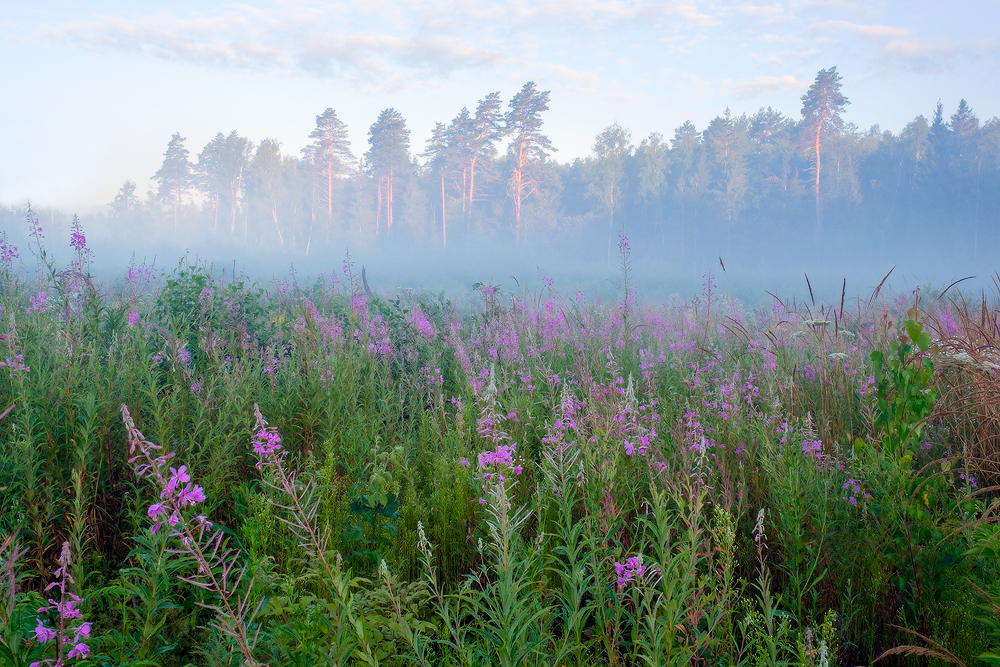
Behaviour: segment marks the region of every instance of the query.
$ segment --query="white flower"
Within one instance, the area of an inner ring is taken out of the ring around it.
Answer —
[[[758,544],[764,546],[766,549],[766,537],[764,525],[764,521],[766,513],[766,508],[761,508],[757,515],[756,522],[753,533]]]

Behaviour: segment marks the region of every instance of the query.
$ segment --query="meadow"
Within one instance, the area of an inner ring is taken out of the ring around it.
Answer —
[[[94,283],[83,230],[73,229],[74,260],[64,268],[50,262],[39,231],[29,253],[0,245],[0,665],[456,665],[721,665],[1000,664],[1000,541],[996,537],[1000,309],[988,295],[963,295],[960,285],[893,295],[883,285],[865,296],[745,306],[720,291],[711,272],[697,297],[649,305],[631,287],[628,242],[622,238],[620,294],[613,301],[569,293],[548,277],[537,294],[476,284],[477,302],[459,307],[439,294],[371,293],[348,256],[335,272],[304,283],[290,277],[265,287],[185,260],[164,272],[133,263],[118,282]]]

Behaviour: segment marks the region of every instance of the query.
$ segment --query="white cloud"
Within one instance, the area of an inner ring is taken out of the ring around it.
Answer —
[[[699,9],[695,0],[585,0],[569,3],[559,0],[538,2],[497,0],[457,2],[450,0],[351,0],[336,4],[290,0],[264,7],[232,5],[214,14],[193,14],[183,17],[167,13],[129,18],[105,15],[39,27],[37,35],[90,50],[124,53],[214,67],[302,73],[325,78],[337,78],[371,90],[421,84],[429,79],[447,79],[455,72],[474,69],[506,74],[511,64],[529,64],[579,85],[579,78],[566,74],[576,69],[568,59],[555,70],[539,58],[539,50],[551,44],[557,31],[576,44],[581,32],[596,34],[631,29],[644,32],[670,27],[713,25],[719,21]],[[587,74],[585,87],[595,87],[594,74]]]
[[[810,83],[790,75],[782,76],[757,76],[750,80],[741,82],[735,88],[736,93],[742,96],[754,96],[767,93],[772,94],[784,92],[790,90],[805,90]]]
[[[823,31],[846,30],[872,39],[902,38],[910,35],[912,31],[908,29],[882,25],[869,25],[852,23],[847,21],[831,21],[822,23],[817,26],[818,30]]]

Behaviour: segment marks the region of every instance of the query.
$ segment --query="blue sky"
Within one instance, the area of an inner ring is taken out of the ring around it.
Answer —
[[[740,2],[588,0],[542,2],[453,0],[353,0],[346,2],[258,1],[238,3],[121,1],[8,3],[0,18],[0,203],[32,202],[87,213],[109,201],[125,179],[132,178],[144,193],[173,132],[182,133],[193,158],[215,133],[236,130],[254,140],[277,138],[286,153],[299,153],[320,112],[332,106],[349,127],[355,156],[366,151],[367,129],[382,108],[396,107],[409,122],[414,153],[421,151],[435,121],[445,122],[495,89],[508,99],[529,79],[552,94],[545,126],[562,162],[588,154],[596,133],[614,121],[630,129],[635,144],[655,130],[669,137],[687,119],[701,128],[728,106],[737,114],[769,105],[798,118],[801,96],[819,69],[837,65],[850,101],[845,119],[865,128],[875,123],[896,133],[919,113],[929,116],[939,98],[949,115],[964,96],[982,120],[1000,114],[1000,0],[903,1],[795,0]]]

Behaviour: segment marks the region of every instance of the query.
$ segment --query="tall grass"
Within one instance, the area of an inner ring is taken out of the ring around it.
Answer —
[[[34,629],[49,622],[44,590],[59,580],[90,621],[89,662],[104,665],[683,665],[855,665],[875,660],[990,662],[998,649],[996,537],[998,310],[985,296],[975,309],[955,293],[876,294],[850,301],[746,307],[718,294],[710,274],[699,297],[658,306],[638,304],[629,286],[619,304],[565,297],[550,280],[541,293],[503,293],[493,285],[477,285],[478,302],[464,307],[427,294],[373,295],[358,284],[349,257],[341,271],[302,285],[292,276],[268,289],[185,260],[161,274],[134,264],[118,284],[98,285],[88,278],[86,254],[65,271],[51,265],[38,238],[34,273],[15,268],[16,248],[0,247],[0,361],[0,505],[0,664],[24,665],[66,653]]]

